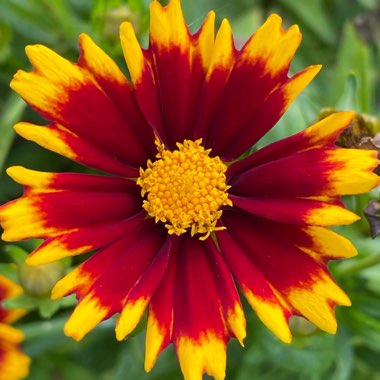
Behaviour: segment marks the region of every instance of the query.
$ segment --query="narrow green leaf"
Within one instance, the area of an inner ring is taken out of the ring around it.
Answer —
[[[8,98],[5,103],[0,115],[0,173],[3,168],[9,151],[14,139],[15,135],[13,128],[13,125],[20,120],[22,114],[27,104],[17,95],[12,93]]]
[[[331,380],[347,380],[351,379],[351,375],[353,370],[354,360],[354,355],[353,348],[351,342],[351,336],[346,326],[343,326],[339,328],[337,336],[335,341],[336,353],[335,369],[334,373],[331,378]]]
[[[345,85],[348,77],[352,75],[355,79],[357,87],[355,96],[358,102],[358,107],[357,111],[370,113],[373,108],[374,96],[374,92],[375,88],[373,79],[374,75],[374,71],[372,63],[373,58],[367,45],[361,40],[352,24],[348,23],[344,27],[342,39],[337,55],[337,62],[331,76],[331,83],[329,99],[330,105],[335,106],[338,101],[342,98],[342,94],[345,89]],[[351,107],[357,106],[352,104]]]
[[[16,266],[12,263],[13,264],[5,263],[0,263],[0,274],[8,278],[14,282],[18,282],[18,277],[17,270]]]
[[[25,294],[22,294],[18,296],[4,301],[4,305],[6,308],[13,309],[21,308],[22,309],[32,310],[36,308],[36,300],[35,298]]]

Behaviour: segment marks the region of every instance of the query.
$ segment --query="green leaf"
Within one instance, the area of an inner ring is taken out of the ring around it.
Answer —
[[[18,296],[4,301],[4,305],[6,308],[13,309],[21,308],[22,309],[32,310],[36,308],[37,307],[35,298],[30,296],[26,294],[22,294]]]
[[[331,74],[331,84],[329,98],[330,105],[335,106],[338,101],[344,96],[345,84],[349,76],[354,76],[357,83],[357,87],[355,96],[357,100],[359,109],[357,111],[370,113],[373,108],[375,87],[373,79],[374,75],[374,69],[372,63],[373,58],[368,47],[358,36],[355,29],[351,23],[347,23],[344,28],[342,39],[337,55],[337,62],[335,67]],[[355,104],[351,104],[351,108],[355,106]]]
[[[0,172],[2,171],[9,151],[13,142],[15,135],[13,128],[13,125],[21,119],[21,116],[27,104],[16,94],[12,94],[8,98],[5,103],[1,112],[0,117]]]
[[[12,259],[16,264],[23,264],[28,254],[27,253],[24,249],[16,245],[6,245],[4,248],[4,250]]]
[[[0,64],[3,63],[7,60],[11,53],[11,45],[10,47],[13,31],[12,33],[12,29],[8,26],[4,24],[0,23]]]
[[[51,318],[52,315],[59,310],[60,306],[60,303],[56,301],[51,300],[49,297],[45,297],[37,299],[38,303],[38,307],[41,317],[46,319]]]
[[[354,355],[353,348],[351,342],[351,336],[346,326],[343,326],[339,328],[337,336],[335,342],[336,353],[335,368],[334,372],[330,380],[350,380],[353,369],[354,363]]]

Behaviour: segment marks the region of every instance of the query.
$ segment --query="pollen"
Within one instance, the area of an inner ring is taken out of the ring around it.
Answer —
[[[204,234],[199,238],[204,241],[213,232],[225,228],[216,224],[223,211],[223,206],[233,206],[228,196],[227,190],[231,187],[226,185],[226,178],[225,174],[227,167],[218,156],[210,157],[211,149],[206,150],[202,145],[202,138],[195,141],[185,139],[183,143],[177,143],[177,149],[172,151],[167,150],[163,144],[156,140],[158,150],[157,159],[153,162],[149,160],[146,169],[140,168],[140,176],[137,180],[137,184],[142,188],[141,194],[144,198],[143,207],[151,217],[155,218],[156,223],[164,222],[169,234],[181,235],[187,231],[193,236],[197,234]]]

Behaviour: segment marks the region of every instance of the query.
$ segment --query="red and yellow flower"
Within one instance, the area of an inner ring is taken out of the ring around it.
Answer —
[[[43,237],[46,241],[29,256],[28,263],[37,265],[95,250],[98,251],[56,284],[52,292],[55,299],[75,292],[80,302],[65,326],[65,333],[78,341],[99,323],[117,313],[116,335],[121,341],[133,330],[148,308],[145,368],[150,371],[160,352],[170,343],[174,344],[185,380],[200,380],[204,372],[218,380],[225,377],[226,345],[232,336],[242,343],[246,333],[246,323],[236,284],[264,324],[285,343],[291,341],[288,319],[294,314],[303,316],[325,331],[335,333],[336,325],[333,309],[335,305],[351,305],[348,297],[333,281],[327,269],[328,260],[355,256],[356,251],[349,241],[327,227],[355,222],[359,217],[345,208],[340,195],[367,192],[380,182],[372,170],[377,165],[376,152],[337,148],[335,139],[350,123],[354,114],[350,112],[335,113],[297,134],[267,146],[243,158],[243,154],[273,127],[296,97],[320,70],[320,66],[311,66],[288,78],[289,66],[302,38],[297,25],[284,30],[279,16],[272,14],[240,50],[236,49],[229,23],[225,19],[214,37],[214,13],[210,11],[198,33],[190,34],[183,17],[179,0],[172,0],[165,8],[155,1],[151,4],[149,49],[141,49],[131,24],[123,23],[120,30],[121,42],[130,76],[130,81],[109,57],[86,35],[79,36],[80,56],[78,63],[71,63],[42,45],[28,46],[26,52],[34,68],[32,72],[18,71],[10,86],[51,123],[43,126],[22,122],[14,127],[20,135],[68,158],[109,174],[42,173],[20,167],[9,168],[8,174],[25,187],[24,196],[1,207],[0,216],[6,241]]]
[[[20,344],[23,340],[23,335],[21,331],[10,326],[11,322],[12,323],[25,314],[25,311],[20,309],[5,309],[2,307],[2,303],[5,299],[14,297],[20,294],[22,291],[21,287],[2,275],[0,273],[0,380],[18,380],[24,378],[28,375],[30,360],[28,356],[21,352],[20,348]]]

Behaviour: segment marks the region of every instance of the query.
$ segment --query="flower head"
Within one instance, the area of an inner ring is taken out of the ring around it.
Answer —
[[[326,227],[354,222],[358,217],[343,207],[340,195],[367,192],[380,182],[372,170],[377,165],[376,152],[339,148],[333,142],[352,120],[353,112],[335,113],[297,134],[272,144],[242,159],[242,155],[273,127],[295,98],[320,70],[320,66],[311,66],[289,78],[289,66],[301,40],[297,25],[284,30],[279,16],[273,14],[239,51],[235,48],[229,23],[225,19],[214,37],[214,13],[210,12],[199,31],[192,36],[185,23],[179,0],[171,0],[165,8],[155,1],[151,4],[149,49],[141,49],[130,23],[122,23],[120,31],[121,41],[131,80],[127,78],[111,59],[86,35],[80,35],[80,58],[77,64],[70,62],[43,46],[27,46],[27,54],[34,67],[32,72],[19,71],[11,83],[12,88],[51,123],[44,126],[22,123],[16,125],[16,131],[24,137],[73,160],[105,172],[110,175],[41,173],[20,167],[9,168],[8,174],[25,186],[24,196],[1,207],[0,217],[4,230],[3,239],[9,241],[38,237],[46,241],[28,257],[28,264],[41,264],[95,250],[94,254],[57,283],[52,294],[55,299],[75,292],[79,303],[65,326],[65,333],[79,340],[99,323],[117,313],[116,337],[123,340],[135,327],[148,308],[145,368],[150,371],[160,352],[170,343],[174,344],[185,380],[199,380],[204,372],[219,380],[225,377],[226,345],[232,336],[243,342],[246,324],[236,284],[264,324],[283,341],[290,342],[289,317],[294,314],[301,315],[325,331],[336,332],[334,305],[350,305],[348,297],[333,281],[327,270],[327,261],[357,254],[350,242]]]
[[[5,299],[14,297],[22,292],[22,288],[2,275],[0,275],[0,380],[18,380],[27,377],[30,360],[26,355],[22,353],[19,346],[23,339],[23,335],[21,331],[14,328],[9,325],[26,313],[25,311],[20,309],[14,309],[10,310],[2,308],[2,303]]]

